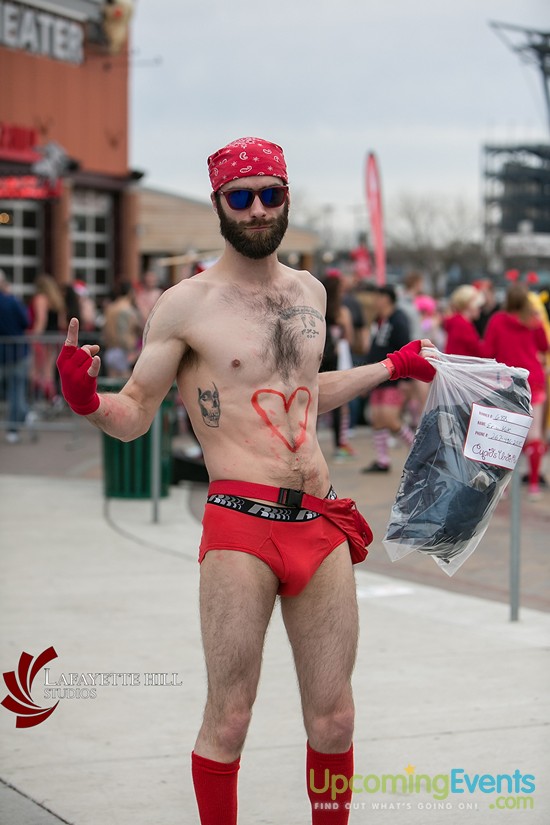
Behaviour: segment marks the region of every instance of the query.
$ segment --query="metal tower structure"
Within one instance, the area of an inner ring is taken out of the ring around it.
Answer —
[[[511,24],[496,22],[489,23],[503,42],[520,56],[523,61],[537,66],[541,74],[548,126],[550,132],[550,32],[539,31]]]
[[[485,248],[489,261],[489,270],[496,275],[512,267],[523,272],[538,270],[541,284],[550,285],[550,142],[545,143],[510,145],[484,145],[484,197],[485,215],[484,226]],[[503,43],[519,55],[521,60],[537,67],[543,82],[543,92],[549,131],[550,127],[550,33],[505,23],[489,22]]]

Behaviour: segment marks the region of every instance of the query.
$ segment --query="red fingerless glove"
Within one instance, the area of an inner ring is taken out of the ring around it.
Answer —
[[[436,373],[435,369],[430,362],[419,354],[421,347],[421,340],[415,340],[387,356],[391,361],[394,367],[394,371],[391,380],[397,380],[403,378],[413,378],[428,383],[432,381]]]
[[[80,415],[88,415],[96,411],[100,404],[100,399],[97,393],[97,380],[88,374],[88,370],[92,362],[92,358],[84,349],[69,345],[64,345],[56,362],[60,376],[63,395],[68,404],[74,412]]]

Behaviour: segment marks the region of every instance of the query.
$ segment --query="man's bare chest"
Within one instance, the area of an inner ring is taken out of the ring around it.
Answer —
[[[288,296],[277,293],[249,294],[226,292],[215,304],[208,319],[203,319],[194,349],[198,355],[219,365],[224,362],[233,367],[246,367],[254,372],[279,374],[284,382],[290,381],[293,374],[318,369],[324,341],[325,323],[322,312],[301,292],[296,290]]]

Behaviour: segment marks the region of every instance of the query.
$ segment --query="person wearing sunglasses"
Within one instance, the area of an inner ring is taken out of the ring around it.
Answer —
[[[354,711],[351,682],[357,643],[358,621],[353,564],[364,560],[373,534],[351,499],[338,498],[330,483],[328,467],[317,440],[316,415],[334,409],[390,378],[410,376],[430,382],[435,372],[419,350],[430,341],[414,341],[379,363],[319,374],[325,338],[326,291],[312,274],[281,264],[276,254],[287,229],[290,199],[286,162],[280,146],[262,138],[242,137],[208,157],[212,202],[226,247],[215,265],[165,291],[151,312],[144,331],[143,349],[128,382],[118,394],[97,394],[96,378],[101,364],[97,346],[78,347],[78,322],[73,318],[58,363],[63,392],[72,409],[112,436],[128,441],[145,433],[175,379],[202,449],[210,480],[199,552],[201,626],[209,689],[203,719],[190,762],[201,825],[234,825],[237,821],[237,777],[260,674],[263,645],[277,595],[295,659],[307,737],[306,783],[314,825],[324,824],[329,808],[332,825],[347,823],[352,792]],[[326,785],[325,776],[335,777],[341,792],[336,803],[332,798],[333,779]]]

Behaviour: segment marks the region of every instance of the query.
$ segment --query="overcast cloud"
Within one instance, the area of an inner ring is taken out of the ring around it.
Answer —
[[[131,104],[131,163],[147,173],[145,184],[205,200],[210,195],[205,156],[231,140],[248,134],[266,137],[284,146],[292,186],[300,202],[319,210],[332,203],[336,223],[357,226],[357,207],[364,204],[364,164],[368,150],[379,156],[385,205],[401,193],[443,195],[479,203],[481,145],[488,142],[549,141],[540,73],[505,45],[488,23],[494,20],[550,32],[550,3],[546,0],[415,0],[281,0],[274,4],[254,4],[237,0],[138,0],[133,23],[134,62]],[[163,58],[159,67],[139,65],[156,57]]]

